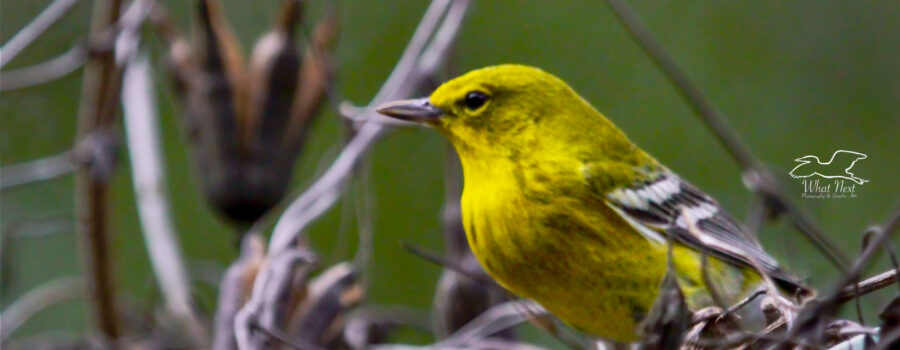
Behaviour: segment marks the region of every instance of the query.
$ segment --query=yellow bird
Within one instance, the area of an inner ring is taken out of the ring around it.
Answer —
[[[380,113],[403,120],[419,122],[434,127],[450,140],[460,156],[463,168],[462,217],[469,244],[486,271],[503,286],[519,296],[535,300],[567,324],[594,335],[618,341],[636,340],[635,327],[649,312],[667,268],[667,237],[674,238],[673,265],[689,306],[694,309],[714,304],[702,277],[700,248],[711,256],[708,270],[717,290],[729,301],[735,301],[757,288],[761,280],[751,265],[756,265],[788,292],[803,296],[810,292],[784,270],[709,196],[695,188],[635,145],[614,125],[560,79],[537,68],[519,65],[501,65],[476,70],[441,85],[429,98],[391,102],[378,108]]]

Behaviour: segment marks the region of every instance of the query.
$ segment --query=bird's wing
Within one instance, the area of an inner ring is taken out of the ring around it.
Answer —
[[[797,280],[779,268],[777,262],[763,250],[756,240],[748,235],[744,229],[712,198],[666,169],[652,172],[642,171],[646,175],[645,179],[626,187],[620,187],[597,194],[606,200],[607,204],[640,232],[649,238],[659,240],[649,235],[653,232],[670,237],[677,241],[695,249],[707,251],[710,255],[738,265],[749,266],[756,265],[770,276],[782,282],[784,287],[791,290],[802,288]],[[585,173],[589,184],[600,179],[588,169]]]

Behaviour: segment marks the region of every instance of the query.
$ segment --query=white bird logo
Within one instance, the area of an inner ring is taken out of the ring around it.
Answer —
[[[813,155],[807,155],[794,160],[800,164],[791,170],[789,174],[794,178],[807,178],[816,175],[827,179],[838,178],[847,179],[861,185],[870,180],[860,178],[854,175],[850,170],[859,160],[867,158],[867,155],[862,153],[844,150],[837,150],[827,162],[820,161],[818,157]]]

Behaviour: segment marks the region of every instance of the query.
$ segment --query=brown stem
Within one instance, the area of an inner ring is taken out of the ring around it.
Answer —
[[[842,303],[847,302],[856,298],[887,287],[897,282],[897,271],[893,270],[889,270],[869,278],[859,283],[855,286],[851,286],[845,287],[838,298],[838,303]]]
[[[108,180],[111,169],[100,169],[101,164],[98,159],[91,158],[86,159],[88,166],[78,170],[76,178],[76,208],[79,220],[77,230],[84,250],[85,260],[85,270],[89,276],[88,294],[94,302],[94,311],[99,328],[109,339],[116,339],[120,334],[113,290],[114,280],[111,268],[109,245],[108,218]],[[121,71],[116,67],[112,50],[105,50],[90,57],[85,67],[79,112],[78,138],[79,142],[92,138],[110,130],[115,121],[121,77]],[[99,0],[94,2],[90,38],[92,43],[109,40],[108,33],[118,19],[121,5],[120,0]]]

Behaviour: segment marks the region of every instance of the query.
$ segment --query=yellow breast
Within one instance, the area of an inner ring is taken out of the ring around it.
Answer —
[[[471,248],[488,273],[503,286],[519,296],[535,300],[566,323],[580,330],[603,337],[620,341],[636,340],[635,326],[648,312],[657,294],[659,284],[666,271],[666,247],[648,241],[600,200],[567,195],[568,191],[540,182],[534,175],[516,174],[522,169],[504,168],[495,162],[489,176],[476,176],[467,171],[462,203],[463,221]],[[679,245],[675,250],[677,271],[690,304],[698,305],[707,304],[708,295],[703,292],[698,254]],[[715,262],[715,274],[726,272],[724,263]]]

